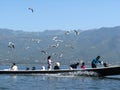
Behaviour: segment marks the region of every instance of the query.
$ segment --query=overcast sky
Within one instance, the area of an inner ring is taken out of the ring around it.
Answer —
[[[120,24],[120,0],[0,0],[0,28],[4,28],[16,30],[31,31],[42,31],[47,29],[48,30],[57,30],[55,29],[68,30],[79,29],[84,30],[97,28],[104,27],[110,27],[119,26]],[[30,8],[34,10],[33,13],[31,9],[27,9]]]

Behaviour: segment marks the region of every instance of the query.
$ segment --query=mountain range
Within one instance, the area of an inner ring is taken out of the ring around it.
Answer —
[[[47,64],[47,60],[46,60],[49,55],[51,55],[54,62],[60,62],[63,66],[64,64],[66,65],[77,62],[84,61],[89,65],[92,60],[92,59],[99,55],[101,56],[101,60],[105,61],[103,62],[114,63],[119,63],[120,51],[120,26],[115,26],[117,27],[104,27],[96,29],[86,30],[46,30],[42,32],[32,32],[18,31],[7,29],[0,29],[0,64],[9,64],[15,62],[21,64],[41,64],[39,65]],[[10,42],[14,43],[15,47],[15,48],[8,47],[9,42]]]

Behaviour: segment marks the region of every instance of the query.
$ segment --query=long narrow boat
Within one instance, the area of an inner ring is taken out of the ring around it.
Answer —
[[[53,70],[20,70],[16,71],[8,70],[0,70],[0,74],[17,74],[15,75],[20,74],[73,74],[84,75],[88,75],[93,76],[91,75],[96,76],[107,76],[116,75],[120,75],[120,66],[111,66],[109,67],[105,67],[97,68],[93,68],[79,69],[72,69],[74,70],[67,69]]]

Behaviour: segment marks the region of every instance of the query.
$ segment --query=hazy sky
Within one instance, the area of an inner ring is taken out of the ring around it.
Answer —
[[[110,27],[119,26],[120,24],[120,0],[0,0],[0,28],[6,28],[15,30],[32,31],[42,31],[47,29],[50,30],[60,29],[65,30],[81,29],[84,30],[97,28],[104,27]],[[33,14],[28,8],[33,8],[34,10]]]

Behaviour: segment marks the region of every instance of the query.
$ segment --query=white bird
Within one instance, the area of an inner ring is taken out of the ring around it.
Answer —
[[[24,49],[27,50],[31,47],[28,46]]]
[[[55,44],[50,46],[52,47],[56,47],[56,49],[59,45],[59,43]]]
[[[39,39],[32,39],[33,42],[40,43],[42,41]]]
[[[59,42],[63,42],[63,40],[54,40],[59,43]]]
[[[69,35],[70,33],[70,31],[65,31],[65,35]]]
[[[8,47],[13,48],[15,48],[15,46],[13,42],[9,42],[8,45]]]
[[[63,53],[61,53],[59,57],[61,57],[59,58],[63,57]]]
[[[74,49],[75,48],[71,45],[67,44],[64,46],[67,47]]]
[[[52,55],[53,56],[57,55],[57,54],[53,52]]]
[[[54,36],[52,40],[59,43],[59,42],[63,42],[63,40],[56,39],[59,37],[57,36],[55,36],[55,38]]]
[[[75,30],[74,29],[75,35],[79,35],[79,31]]]
[[[52,40],[56,41],[55,40],[59,37],[55,36],[55,38],[54,36]]]

